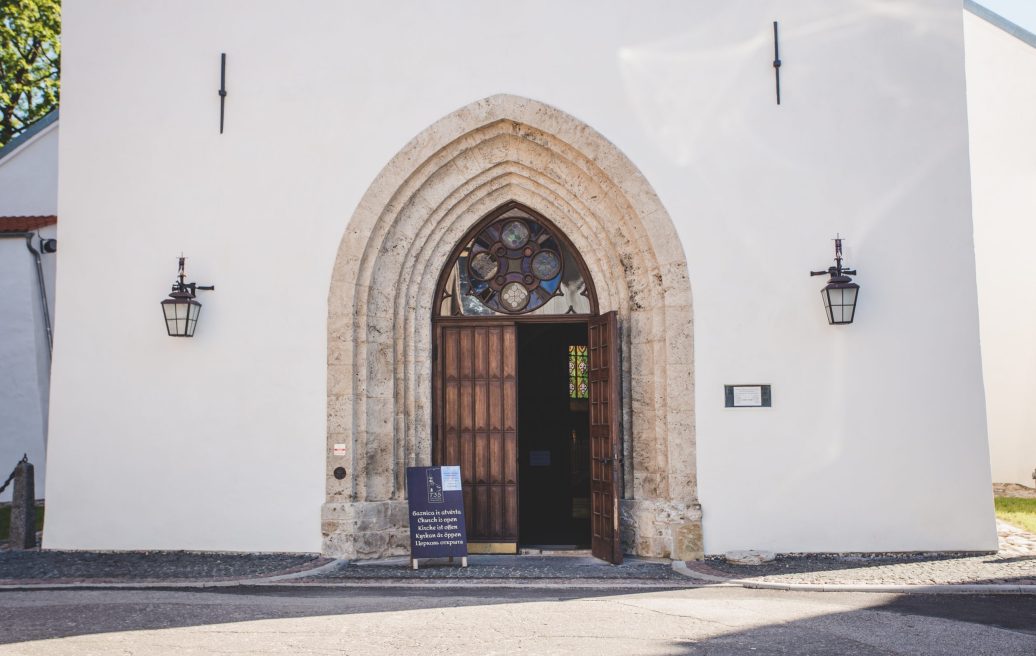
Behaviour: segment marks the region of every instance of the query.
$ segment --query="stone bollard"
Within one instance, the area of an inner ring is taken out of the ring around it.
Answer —
[[[36,545],[36,520],[34,478],[34,467],[30,462],[22,461],[16,467],[13,489],[9,548],[15,550],[34,549]]]

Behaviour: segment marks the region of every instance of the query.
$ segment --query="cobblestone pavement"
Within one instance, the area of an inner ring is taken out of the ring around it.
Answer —
[[[827,584],[844,585],[867,584],[894,585],[979,584],[1036,585],[1036,536],[998,521],[1000,549],[996,554],[980,555],[927,554],[824,555],[781,555],[771,562],[755,566],[729,564],[721,557],[711,557],[701,562],[689,562],[687,567],[694,572],[726,578],[789,584]]]
[[[1008,555],[1017,556],[1036,556],[1036,534],[1030,533],[1014,526],[998,520],[997,527],[999,546],[998,556]]]
[[[331,561],[312,554],[261,554],[170,552],[64,552],[31,550],[0,552],[0,584],[27,583],[177,582],[197,580],[214,581],[271,576],[314,568]]]
[[[419,570],[410,569],[408,558],[401,558],[362,564],[351,564],[324,575],[302,580],[308,582],[324,582],[365,579],[386,580],[468,579],[499,580],[643,580],[671,582],[675,585],[687,585],[695,582],[673,570],[670,561],[654,561],[627,557],[623,564],[614,566],[590,556],[539,556],[469,555],[469,567],[461,568],[459,558],[452,565],[445,559],[419,560]]]

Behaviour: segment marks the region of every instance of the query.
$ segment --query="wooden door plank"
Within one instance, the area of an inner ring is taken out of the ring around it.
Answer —
[[[518,530],[517,485],[517,460],[516,330],[514,325],[474,323],[437,324],[436,331],[439,346],[435,368],[436,382],[433,386],[436,422],[435,453],[441,465],[461,465],[469,542],[517,542]]]
[[[610,312],[590,320],[588,326],[588,340],[590,427],[592,547],[593,555],[616,565],[622,562],[620,519],[619,511],[621,459],[621,443],[619,370],[617,314]]]

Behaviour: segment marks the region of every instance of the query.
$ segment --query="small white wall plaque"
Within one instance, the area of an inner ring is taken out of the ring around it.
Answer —
[[[333,456],[343,456],[347,455],[346,444],[342,443],[335,443],[333,446]]]
[[[529,452],[529,465],[535,467],[550,466],[551,462],[551,452],[548,450],[533,450]]]
[[[733,389],[735,407],[762,407],[762,388],[759,386],[735,386]]]
[[[737,408],[744,407],[771,407],[772,394],[770,385],[725,385],[725,406]]]

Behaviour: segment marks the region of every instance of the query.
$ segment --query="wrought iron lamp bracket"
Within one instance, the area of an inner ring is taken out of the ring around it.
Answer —
[[[835,265],[820,271],[810,271],[810,276],[826,275],[830,275],[830,282],[843,283],[851,282],[850,276],[858,275],[856,270],[843,267],[842,240],[839,236],[835,238]]]
[[[188,283],[185,282],[185,256],[179,257],[179,265],[177,279],[171,286],[171,292],[169,296],[175,298],[195,298],[197,291],[212,291],[215,289],[214,285],[200,285],[194,282]]]

